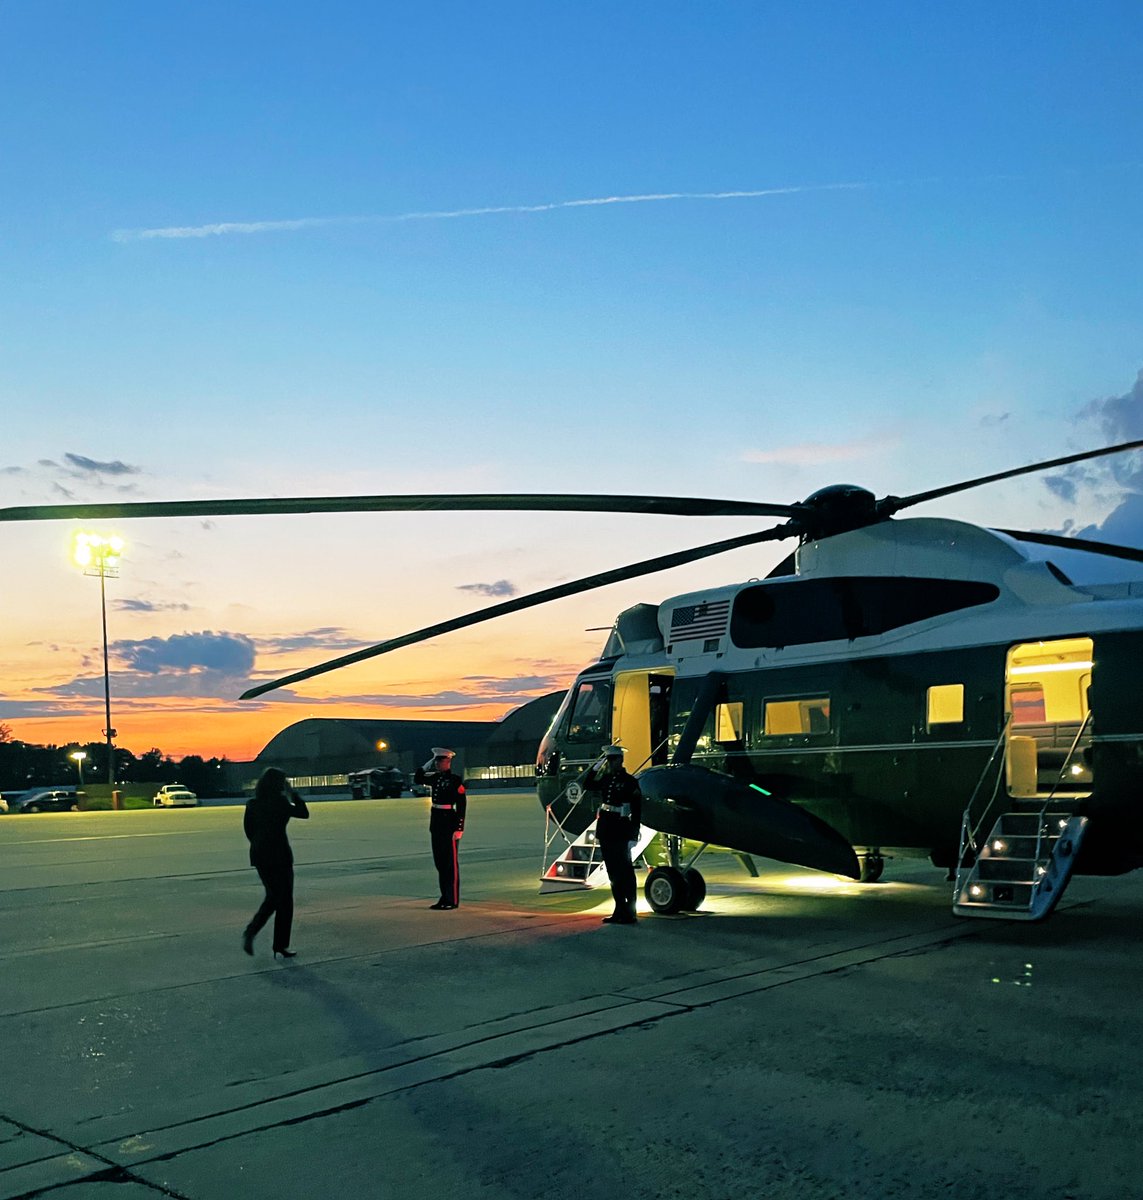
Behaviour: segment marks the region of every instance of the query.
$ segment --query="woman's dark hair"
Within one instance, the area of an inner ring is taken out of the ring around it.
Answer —
[[[287,777],[284,771],[275,767],[270,767],[265,770],[257,781],[255,792],[255,800],[262,802],[280,795],[286,789]]]

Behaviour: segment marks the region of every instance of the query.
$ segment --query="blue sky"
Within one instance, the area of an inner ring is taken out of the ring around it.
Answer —
[[[631,491],[792,501],[840,479],[899,495],[1140,434],[1143,298],[1139,228],[1143,132],[1137,84],[1142,11],[1137,4],[655,3],[364,4],[8,1],[0,6],[0,323],[0,382],[6,415],[0,502],[386,491]],[[133,522],[109,617],[124,745],[245,755],[298,715],[437,714],[496,717],[522,699],[566,684],[623,606],[766,571],[783,553],[772,546],[617,587],[344,672],[251,708],[232,703],[245,684],[468,609],[494,589],[524,591],[748,529],[741,520],[420,516]],[[67,525],[4,529],[20,584],[5,591],[8,678],[0,681],[0,719],[30,741],[99,735],[99,625],[93,586],[66,564]],[[1134,462],[1047,483],[1034,477],[958,496],[932,512],[1001,524],[1101,531],[1139,542]]]

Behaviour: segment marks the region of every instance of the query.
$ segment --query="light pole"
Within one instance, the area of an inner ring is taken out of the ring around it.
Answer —
[[[115,778],[114,747],[112,743],[117,731],[112,727],[111,719],[105,582],[108,577],[117,578],[124,542],[117,536],[104,537],[103,535],[82,532],[75,535],[74,546],[74,556],[76,563],[82,567],[85,575],[99,577],[100,583],[105,709],[105,727],[103,731],[106,738],[107,762],[107,784],[113,789]]]
[[[83,770],[83,763],[87,756],[85,751],[77,750],[68,756],[75,761],[78,774],[78,788],[82,791],[84,785]]]

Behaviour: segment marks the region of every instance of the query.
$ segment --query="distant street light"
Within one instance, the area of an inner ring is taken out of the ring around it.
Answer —
[[[383,752],[388,748],[388,743],[382,739],[377,742],[377,750]]]
[[[107,758],[107,784],[113,788],[115,780],[115,762],[113,740],[117,731],[112,727],[111,719],[105,581],[107,577],[117,578],[124,542],[117,536],[104,537],[103,535],[82,532],[75,535],[74,544],[74,559],[87,576],[99,576],[100,584],[106,726],[103,731],[106,738]]]
[[[78,773],[78,786],[81,791],[84,785],[83,770],[83,763],[87,756],[86,751],[78,750],[68,756],[75,761]]]

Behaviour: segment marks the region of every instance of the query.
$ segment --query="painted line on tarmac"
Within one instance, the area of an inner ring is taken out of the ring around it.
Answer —
[[[183,829],[146,833],[81,835],[59,838],[17,839],[8,844],[13,847],[32,845],[52,844],[76,842],[123,840],[133,840],[145,838],[170,837],[217,835],[219,831],[215,829]]]

